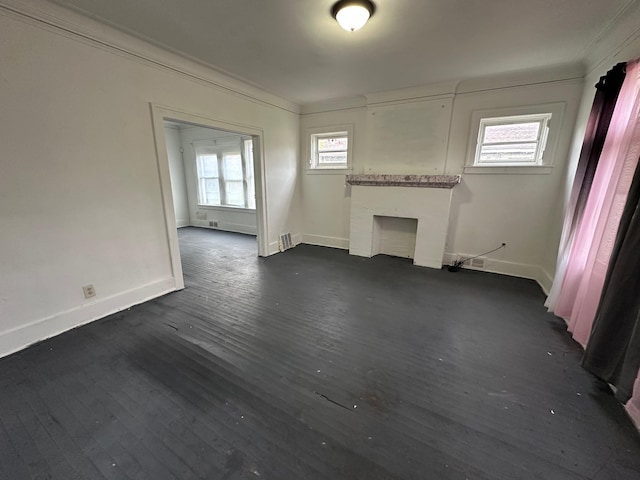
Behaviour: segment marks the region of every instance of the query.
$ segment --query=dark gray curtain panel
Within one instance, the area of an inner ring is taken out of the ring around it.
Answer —
[[[638,163],[621,220],[610,261],[598,310],[583,359],[583,366],[598,377],[616,387],[616,397],[625,404],[633,394],[633,388],[640,366],[640,165]]]

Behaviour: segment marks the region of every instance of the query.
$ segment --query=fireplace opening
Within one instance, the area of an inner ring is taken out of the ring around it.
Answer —
[[[417,233],[418,220],[413,218],[373,215],[372,255],[382,254],[399,257],[414,259]]]

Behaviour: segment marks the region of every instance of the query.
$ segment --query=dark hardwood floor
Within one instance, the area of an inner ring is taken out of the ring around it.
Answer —
[[[0,361],[0,479],[367,479],[502,479],[623,480],[640,478],[640,437],[613,396],[579,366],[581,351],[567,335],[562,321],[545,312],[543,293],[533,281],[470,271],[451,272],[414,267],[406,260],[381,256],[366,260],[339,250],[304,245],[268,258],[257,258],[254,237],[190,228],[179,230],[187,288],[43,342]]]

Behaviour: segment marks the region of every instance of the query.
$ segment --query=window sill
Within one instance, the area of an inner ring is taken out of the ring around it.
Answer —
[[[508,175],[531,174],[551,174],[553,167],[548,165],[542,165],[540,166],[465,166],[463,170],[464,174],[484,174],[497,175],[504,174]]]
[[[350,168],[314,168],[316,169],[307,168],[305,171],[306,174],[318,175],[316,174],[325,175],[345,175],[351,173],[352,169]]]
[[[251,213],[255,213],[256,211],[255,209],[251,209],[242,207],[226,206],[202,205],[198,204],[197,207],[199,209],[209,210],[228,211],[240,212]]]

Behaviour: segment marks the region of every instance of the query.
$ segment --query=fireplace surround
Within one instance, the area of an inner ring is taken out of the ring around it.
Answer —
[[[412,256],[415,265],[441,269],[444,254],[453,187],[461,182],[460,175],[400,175],[362,174],[347,176],[347,183],[352,186],[351,197],[351,212],[349,254],[368,257],[378,254],[381,231],[375,217],[393,217],[416,220],[415,249]]]

